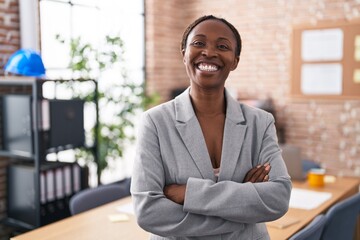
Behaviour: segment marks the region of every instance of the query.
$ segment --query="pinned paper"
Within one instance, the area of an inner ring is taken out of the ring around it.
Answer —
[[[359,83],[360,85],[360,69],[355,69],[353,75],[353,79],[354,83]]]
[[[303,94],[327,94],[338,95],[342,94],[342,81],[343,83],[342,74],[342,64],[332,63],[330,64],[303,64],[301,70],[301,90]]]
[[[333,28],[335,29],[313,30],[309,30],[303,31],[301,38],[301,55],[303,61],[340,61],[343,57],[343,43],[344,35],[343,31],[339,28]]]
[[[112,214],[108,216],[109,220],[112,222],[122,222],[129,221],[129,216],[125,214]]]
[[[360,47],[360,35],[356,35],[355,38],[355,47]]]
[[[360,47],[356,47],[355,50],[354,55],[355,61],[360,61]]]
[[[355,37],[354,48],[354,57],[355,61],[360,61],[360,35],[358,35]],[[354,79],[355,81],[355,78]]]

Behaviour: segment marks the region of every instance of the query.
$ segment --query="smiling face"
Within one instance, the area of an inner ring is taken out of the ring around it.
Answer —
[[[224,87],[225,82],[230,72],[236,69],[239,59],[235,54],[236,46],[236,40],[234,35],[230,28],[224,23],[218,20],[210,19],[202,22],[195,26],[188,36],[186,43],[186,49],[182,51],[183,57],[183,61],[186,67],[186,70],[191,82],[191,86],[206,89]]]

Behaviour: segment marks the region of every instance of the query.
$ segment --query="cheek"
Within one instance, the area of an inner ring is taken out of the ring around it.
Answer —
[[[238,59],[233,57],[231,57],[229,58],[229,62],[230,70],[232,71],[236,69],[238,64]]]
[[[199,54],[199,51],[192,48],[188,48],[185,53],[184,56],[184,57],[188,63],[192,62]]]
[[[191,64],[191,58],[189,57],[191,57],[188,51],[184,54],[183,59],[183,61],[186,66],[190,66]]]

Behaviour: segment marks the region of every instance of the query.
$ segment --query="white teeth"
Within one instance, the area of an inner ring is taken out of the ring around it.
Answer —
[[[217,71],[218,69],[219,68],[215,65],[211,65],[203,63],[200,63],[198,66],[199,69],[203,71]]]

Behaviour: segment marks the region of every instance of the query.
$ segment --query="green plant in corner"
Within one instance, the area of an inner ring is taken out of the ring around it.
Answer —
[[[70,61],[69,66],[75,79],[95,79],[98,83],[98,93],[99,117],[97,139],[96,138],[98,152],[97,153],[98,182],[100,183],[101,175],[102,171],[108,167],[109,160],[122,158],[126,147],[134,141],[134,123],[138,115],[141,111],[158,102],[159,97],[156,93],[150,96],[146,95],[144,84],[143,82],[138,83],[129,80],[124,60],[124,44],[122,40],[119,36],[106,36],[101,48],[95,48],[89,43],[82,42],[80,38],[75,38],[70,40]],[[119,72],[119,79],[107,79],[103,76],[105,72],[110,70]],[[82,150],[78,152],[78,157],[91,160],[93,155],[86,151]],[[92,99],[94,96],[84,95],[80,92],[76,94],[83,99]],[[65,43],[58,34],[57,38],[60,42]],[[94,131],[91,135],[94,136]]]

